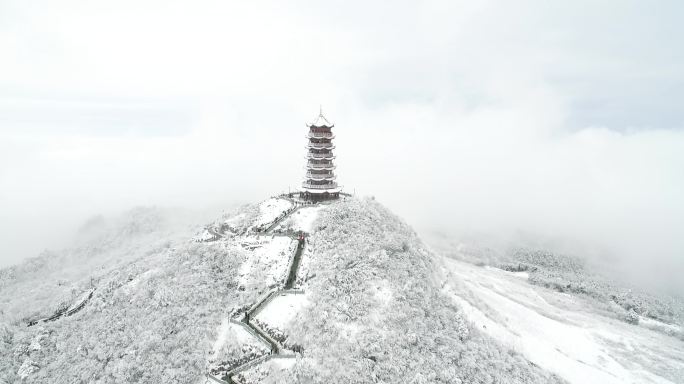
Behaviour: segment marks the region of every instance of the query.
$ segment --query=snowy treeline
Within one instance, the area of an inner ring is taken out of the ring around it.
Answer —
[[[581,257],[558,253],[543,249],[529,248],[516,248],[502,252],[487,248],[450,243],[437,245],[445,255],[479,265],[489,265],[513,272],[528,272],[529,282],[558,291],[592,299],[602,308],[614,314],[614,316],[630,323],[639,323],[640,318],[650,318],[667,324],[651,328],[676,336],[684,337],[683,333],[677,329],[684,328],[684,297],[675,293],[635,284],[622,277],[619,273],[607,267],[589,263]]]
[[[681,293],[672,290],[666,291],[653,285],[645,285],[625,278],[616,267],[609,264],[590,263],[580,255],[576,256],[554,252],[547,249],[521,247],[505,250],[489,248],[481,245],[456,243],[444,236],[437,234],[431,239],[433,244],[446,256],[482,266],[489,265],[513,272],[527,272],[531,283],[559,291],[591,299],[598,307],[629,323],[638,323],[645,318],[656,320],[656,324],[649,324],[649,327],[667,334],[684,338],[684,298]]]
[[[500,265],[505,270],[525,270],[530,272],[529,282],[559,291],[589,296],[605,303],[615,303],[622,309],[618,314],[623,320],[633,323],[638,323],[639,315],[672,324],[684,325],[684,298],[662,292],[651,292],[642,287],[632,285],[618,278],[608,276],[591,270],[582,260],[575,257],[555,253],[544,250],[516,249],[510,256],[514,262],[504,263]]]

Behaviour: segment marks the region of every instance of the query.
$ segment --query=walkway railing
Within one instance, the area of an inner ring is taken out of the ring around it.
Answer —
[[[57,320],[63,317],[71,316],[83,309],[88,302],[92,298],[96,288],[91,288],[88,294],[84,296],[82,300],[77,304],[67,308],[63,308],[57,311],[49,317],[37,320],[32,320],[27,323],[27,327],[34,326],[40,322],[44,322],[43,323]]]

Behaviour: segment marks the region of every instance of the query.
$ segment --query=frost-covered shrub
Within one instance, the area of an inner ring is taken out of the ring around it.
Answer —
[[[218,356],[215,356],[216,360],[209,368],[209,373],[215,376],[225,378],[225,376],[229,371],[238,367],[246,363],[268,354],[270,351],[261,344],[257,345],[252,343],[240,345],[239,348],[234,340],[230,340],[219,352]]]
[[[627,311],[625,317],[625,321],[631,324],[638,324],[639,322],[639,315],[633,310],[635,309],[631,309]]]

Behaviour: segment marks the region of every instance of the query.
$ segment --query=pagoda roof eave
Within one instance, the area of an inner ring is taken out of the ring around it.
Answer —
[[[319,111],[319,114],[317,118],[312,122],[306,125],[309,127],[326,128],[333,128],[334,124],[330,123],[324,116],[322,112],[322,107]]]
[[[311,156],[307,155],[306,154],[305,159],[309,160],[313,159],[314,160],[327,160],[331,161],[335,159],[336,158],[335,155],[325,156]]]
[[[313,175],[306,175],[305,177],[305,181],[307,180],[326,181],[332,181],[336,180],[337,176],[335,175],[321,175],[320,177]]]
[[[314,123],[309,123],[311,124],[307,124],[307,127],[312,128],[310,127],[319,128],[334,128],[334,124],[328,125],[324,124],[322,125],[318,125]]]
[[[333,134],[332,134],[325,136],[317,136],[316,134],[312,134],[310,133],[306,135],[305,134],[305,138],[310,139],[326,139],[331,140],[335,139],[335,135]]]

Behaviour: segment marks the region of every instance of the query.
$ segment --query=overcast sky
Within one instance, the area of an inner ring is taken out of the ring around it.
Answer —
[[[193,208],[254,201],[297,186],[303,173],[305,122],[314,119],[320,105],[336,125],[339,180],[348,192],[374,196],[419,229],[439,229],[457,236],[531,236],[582,245],[585,250],[657,260],[684,260],[684,4],[680,1],[349,1],[72,1],[0,0],[0,265],[8,265],[48,247],[62,247],[77,226],[93,214],[118,212],[137,205],[183,206]]]

